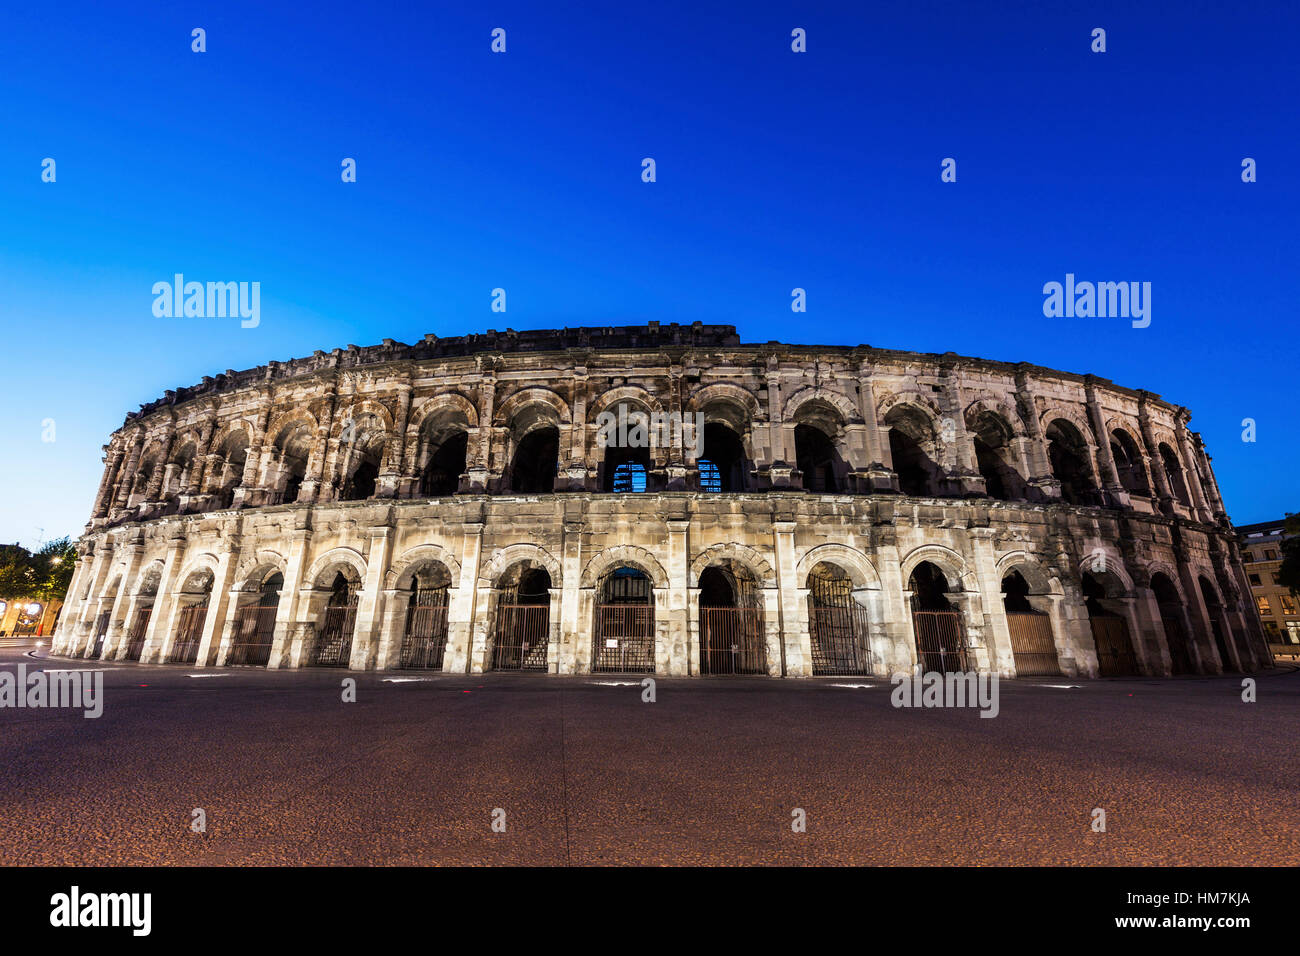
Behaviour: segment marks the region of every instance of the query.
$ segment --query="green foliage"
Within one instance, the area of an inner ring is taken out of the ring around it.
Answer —
[[[0,599],[7,600],[31,598],[46,602],[63,597],[67,592],[76,561],[76,547],[70,538],[65,537],[46,543],[35,554],[17,546],[0,547]]]
[[[1277,573],[1279,583],[1289,588],[1291,594],[1300,596],[1300,513],[1290,513],[1286,515],[1284,526],[1284,538],[1281,545],[1282,563]]]

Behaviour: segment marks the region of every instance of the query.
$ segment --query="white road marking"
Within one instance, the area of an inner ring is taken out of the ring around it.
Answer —
[[[1041,685],[1046,687],[1058,689],[1082,689],[1081,685],[1056,685]]]
[[[830,684],[831,687],[851,689],[868,689],[873,687],[875,685],[867,684],[848,684],[836,683],[834,684]]]
[[[396,683],[415,682],[422,682],[431,681],[433,678],[415,677],[401,677],[397,678],[386,678],[382,679],[382,682]]]
[[[588,684],[594,686],[637,687],[642,685],[638,682],[598,681],[597,681],[589,681]]]
[[[226,673],[199,673],[195,674],[189,674],[188,677],[193,678],[208,678],[227,677],[233,675]]]

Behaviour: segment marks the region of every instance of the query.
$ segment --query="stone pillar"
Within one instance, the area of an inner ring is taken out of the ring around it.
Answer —
[[[986,494],[986,482],[976,466],[973,441],[967,431],[960,391],[960,367],[949,357],[940,361],[944,415],[951,421],[951,429],[945,427],[943,436],[951,445],[948,460],[944,464],[949,473],[950,481],[955,482],[959,493],[964,496],[982,496]]]
[[[1016,672],[1009,625],[1006,616],[1004,603],[1001,597],[1001,580],[998,574],[993,540],[995,533],[993,528],[985,526],[969,528],[970,543],[973,557],[972,564],[981,595],[986,598],[982,601],[984,616],[988,623],[987,638],[990,671],[1004,678],[1014,677]]]
[[[697,636],[693,637],[693,629],[690,618],[690,567],[688,549],[688,531],[690,524],[684,510],[667,518],[668,545],[665,569],[668,577],[667,616],[668,623],[667,644],[657,648],[656,671],[672,676],[684,676],[694,673],[694,662],[698,660]]]
[[[859,405],[865,428],[865,439],[868,462],[865,470],[858,475],[859,491],[863,493],[894,492],[899,491],[897,477],[892,467],[892,455],[888,443],[887,430],[881,429],[873,382],[873,368],[870,360],[862,360],[859,369],[859,386],[858,391]]]
[[[665,491],[684,491],[695,481],[693,477],[696,467],[695,443],[699,443],[702,448],[702,429],[697,429],[695,419],[690,420],[689,434],[681,397],[683,369],[680,363],[674,362],[668,369],[669,382],[667,395],[669,420],[683,423],[680,432],[668,445]],[[693,444],[687,445],[688,440]]]
[[[144,549],[143,545],[137,540],[123,545],[126,558],[126,566],[113,601],[112,616],[102,652],[102,659],[108,660],[114,659],[129,622],[127,615],[129,600],[130,584],[135,581]]]
[[[1026,483],[1045,499],[1060,499],[1062,486],[1053,474],[1034,392],[1034,383],[1027,368],[1020,368],[1016,374],[1017,398],[1019,410],[1029,438],[1028,445],[1025,449],[1029,469],[1026,473]]]
[[[449,613],[448,647],[444,659],[444,672],[467,673],[482,671],[483,652],[480,646],[485,643],[487,622],[478,618],[486,617],[487,605],[478,601],[478,592],[484,524],[482,520],[466,521],[463,531],[460,578]]]
[[[118,486],[110,510],[110,514],[115,511],[119,511],[125,508],[134,482],[140,456],[143,448],[144,438],[144,433],[142,428],[135,434],[127,460],[126,465],[119,475]]]
[[[773,523],[773,541],[777,580],[777,612],[780,618],[780,633],[784,648],[783,659],[784,672],[780,676],[812,677],[812,649],[806,609],[806,589],[801,588],[797,578],[794,536],[797,525],[793,514],[777,516]]]
[[[592,638],[590,617],[584,622],[580,614],[580,582],[582,567],[582,544],[585,521],[582,500],[564,500],[563,536],[561,562],[563,586],[559,611],[561,624],[558,654],[555,659],[547,658],[552,672],[564,674],[576,673],[579,644]]]
[[[395,430],[393,435],[389,437],[385,453],[386,470],[379,476],[376,493],[377,497],[397,497],[399,485],[405,476],[403,472],[407,424],[409,420],[412,390],[410,385],[404,383],[398,386],[398,410],[395,420]]]
[[[174,593],[186,546],[186,539],[178,527],[167,543],[167,552],[154,607],[148,626],[140,658],[141,663],[160,663],[173,633],[173,621],[177,612],[177,600]]]
[[[100,609],[100,597],[115,559],[115,552],[110,539],[104,538],[96,548],[94,571],[91,581],[91,587],[83,604],[80,620],[79,634],[76,641],[69,651],[73,656],[83,656],[92,645],[94,624]]]
[[[1188,487],[1194,515],[1201,522],[1207,524],[1213,522],[1201,480],[1201,473],[1194,460],[1187,436],[1187,425],[1190,415],[1186,408],[1179,408],[1177,415],[1177,426],[1175,433],[1179,455],[1185,476],[1185,483]]]
[[[303,526],[287,532],[288,551],[281,594],[277,609],[272,646],[268,661],[268,669],[277,669],[291,664],[293,639],[298,633],[294,626],[297,620],[303,578],[309,567],[309,555],[312,532],[310,528]]]
[[[1147,471],[1156,492],[1159,511],[1163,514],[1170,516],[1174,515],[1174,499],[1151,424],[1149,401],[1149,393],[1139,390],[1139,429],[1147,459]]]
[[[387,525],[371,528],[366,558],[366,575],[358,604],[349,666],[350,670],[365,670],[373,668],[377,658],[380,616],[382,612],[380,591],[391,559],[393,529]]]
[[[234,614],[230,591],[240,555],[240,537],[236,534],[228,534],[219,554],[196,660],[196,667],[210,666],[222,649],[223,640],[228,645]]]
[[[494,433],[493,423],[496,384],[495,373],[491,368],[487,368],[479,388],[479,439],[477,447],[471,452],[460,492],[483,493],[487,491],[491,476],[492,444]]]
[[[796,463],[792,460],[793,448],[787,444],[787,434],[783,414],[783,399],[779,358],[774,353],[766,356],[766,368],[764,374],[767,391],[768,442],[769,446],[767,468],[772,487],[777,489],[802,487],[801,483],[793,478]]]
[[[329,438],[332,427],[334,413],[337,403],[337,385],[335,391],[328,398],[321,415],[312,449],[312,456],[307,465],[306,470],[307,475],[301,483],[298,502],[307,503],[321,500],[327,459],[329,451]]]
[[[92,510],[92,518],[101,518],[107,516],[115,489],[115,485],[124,456],[123,451],[119,448],[108,453],[105,459],[105,466]]]
[[[1192,431],[1191,436],[1194,455],[1200,463],[1205,492],[1215,520],[1221,524],[1227,522],[1228,518],[1223,500],[1211,464],[1212,459],[1208,454],[1200,434]]]
[[[1113,507],[1126,508],[1130,507],[1130,499],[1119,478],[1110,445],[1109,433],[1106,429],[1102,410],[1096,394],[1095,384],[1097,380],[1093,375],[1085,376],[1085,396],[1089,420],[1098,444],[1097,457],[1103,495],[1108,506]]]

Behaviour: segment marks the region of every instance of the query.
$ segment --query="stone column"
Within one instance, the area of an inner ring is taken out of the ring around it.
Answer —
[[[1031,376],[1027,368],[1021,368],[1016,374],[1017,399],[1029,439],[1027,451],[1029,469],[1026,473],[1026,483],[1045,499],[1060,499],[1062,486],[1053,473],[1042,428]]]
[[[135,477],[144,441],[144,433],[142,428],[135,434],[125,467],[119,475],[118,487],[109,513],[121,510],[126,507]]]
[[[186,539],[178,527],[167,543],[168,548],[152,615],[148,625],[140,659],[141,663],[160,663],[173,632],[173,620],[177,612],[177,600],[174,592],[186,547]]]
[[[1163,514],[1170,516],[1174,515],[1174,499],[1151,424],[1149,401],[1149,392],[1139,391],[1139,429],[1148,462],[1147,471],[1156,492],[1159,511]]]
[[[486,493],[491,476],[492,444],[494,433],[493,422],[496,384],[494,371],[487,367],[479,387],[479,439],[477,448],[472,451],[460,492]]]
[[[485,642],[486,622],[478,620],[479,616],[486,616],[486,605],[477,603],[484,524],[482,520],[466,521],[463,528],[460,578],[449,613],[448,647],[444,657],[444,672],[466,673],[481,672],[483,653],[479,645]],[[473,669],[477,660],[478,670]]]
[[[1014,677],[1016,673],[1010,630],[1001,593],[1001,580],[998,575],[993,540],[995,533],[993,527],[972,527],[968,531],[973,558],[972,564],[981,595],[986,597],[982,601],[984,616],[988,622],[987,635],[990,671],[1004,678]]]
[[[1106,429],[1103,414],[1095,389],[1096,378],[1090,375],[1085,377],[1085,396],[1089,420],[1098,444],[1097,455],[1103,495],[1109,507],[1129,508],[1130,499],[1119,478],[1110,445],[1109,434]]]
[[[783,414],[783,399],[779,358],[774,354],[767,354],[764,378],[767,390],[768,444],[768,474],[773,488],[798,488],[803,486],[793,478],[793,474],[796,470],[796,463],[791,460],[792,452],[786,441],[787,436]]]
[[[690,524],[684,510],[669,517],[666,522],[668,537],[667,561],[665,569],[668,576],[667,616],[668,622],[668,643],[657,649],[656,671],[673,676],[691,675],[694,671],[694,663],[698,658],[697,637],[693,637],[690,616],[690,566],[688,550],[688,531]]]
[[[581,500],[564,500],[562,556],[561,561],[563,584],[560,608],[561,636],[557,656],[552,662],[552,671],[563,674],[576,673],[579,643],[592,637],[589,618],[584,628],[580,612],[580,580],[582,568],[582,542],[585,523]]]
[[[222,649],[223,642],[228,647],[234,616],[230,591],[240,555],[240,537],[236,534],[230,534],[226,538],[219,554],[196,660],[196,667],[210,666]]]
[[[888,444],[887,431],[881,428],[873,382],[873,366],[868,358],[861,362],[859,369],[859,384],[858,393],[859,405],[865,428],[865,439],[868,462],[865,470],[858,475],[859,491],[863,493],[898,492],[897,477],[892,467],[892,455]]]
[[[793,514],[777,516],[773,523],[773,543],[776,562],[778,613],[780,617],[780,630],[784,648],[783,660],[784,672],[781,676],[812,677],[812,650],[806,608],[806,589],[801,588],[797,578],[794,536],[797,523]]]
[[[135,581],[144,547],[137,539],[122,546],[126,557],[126,567],[113,600],[112,615],[101,658],[107,660],[114,659],[129,622],[127,615],[129,600],[130,584]]]
[[[297,621],[300,596],[304,576],[309,567],[309,555],[312,532],[309,526],[300,526],[287,533],[287,559],[280,599],[278,603],[272,646],[267,665],[270,670],[290,665],[292,658],[292,641],[297,632],[294,626]]]
[[[973,441],[967,431],[959,388],[961,376],[960,367],[949,357],[940,362],[941,369],[943,406],[944,415],[951,421],[951,429],[944,428],[942,437],[951,443],[951,449],[945,466],[949,471],[949,479],[957,484],[959,493],[964,496],[983,496],[986,492],[986,482],[976,466]]]
[[[403,472],[405,453],[406,430],[409,419],[412,389],[409,384],[404,383],[398,386],[398,410],[395,420],[395,432],[388,440],[385,453],[386,469],[379,477],[376,494],[377,497],[395,497],[398,492],[399,484],[405,476]]]
[[[105,459],[105,466],[92,510],[92,518],[101,518],[107,516],[115,489],[115,485],[124,456],[123,451],[119,448],[108,453]]]
[[[382,611],[380,591],[390,563],[393,537],[391,525],[371,528],[366,558],[366,575],[358,604],[349,668],[353,670],[366,670],[373,667],[377,657],[380,616]]]
[[[69,652],[76,656],[84,656],[93,645],[93,630],[101,605],[101,594],[115,559],[115,551],[110,540],[106,538],[96,547],[94,572],[87,598],[83,603],[80,632],[77,641]]]
[[[1178,408],[1177,425],[1175,432],[1178,450],[1185,477],[1185,482],[1188,487],[1194,515],[1201,522],[1207,524],[1212,522],[1211,514],[1200,478],[1200,472],[1194,460],[1187,437],[1187,424],[1191,414],[1184,408]]]
[[[298,501],[302,503],[308,503],[321,500],[322,488],[329,449],[329,436],[332,428],[333,418],[337,402],[337,383],[334,392],[328,397],[318,423],[316,439],[313,445],[312,456],[306,467],[306,476],[301,484]]]

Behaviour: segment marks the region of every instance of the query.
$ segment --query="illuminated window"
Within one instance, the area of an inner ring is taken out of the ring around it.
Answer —
[[[701,492],[722,492],[722,487],[720,470],[714,462],[706,459],[699,459],[697,462],[699,470]]]
[[[1269,599],[1265,596],[1257,596],[1257,601],[1259,612],[1263,615],[1271,614]]]
[[[1293,597],[1289,595],[1284,595],[1280,597],[1281,608],[1283,613],[1289,615],[1297,614],[1296,603]]]
[[[613,492],[618,493],[637,493],[646,491],[646,469],[638,462],[626,462],[617,466],[613,481]]]

